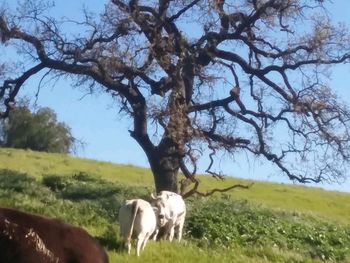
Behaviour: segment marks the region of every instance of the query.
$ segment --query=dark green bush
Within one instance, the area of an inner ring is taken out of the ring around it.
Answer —
[[[4,169],[6,170],[0,170],[0,189],[5,189],[20,193],[27,192],[32,189],[35,185],[35,181],[34,179],[29,177],[25,174],[23,174],[13,171],[8,170]]]
[[[307,254],[313,258],[325,260],[342,261],[350,254],[350,227],[336,226],[326,222],[303,219],[296,215],[275,212],[260,208],[250,206],[246,202],[231,200],[215,199],[211,200],[207,199],[192,199],[188,206],[189,210],[186,225],[186,231],[187,235],[195,240],[200,246],[219,247],[224,247],[228,248],[237,246],[248,247],[274,247],[284,250],[293,250]]]

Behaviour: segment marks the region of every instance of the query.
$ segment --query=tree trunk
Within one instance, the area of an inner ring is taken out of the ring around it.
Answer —
[[[140,144],[147,156],[153,173],[156,191],[157,193],[163,190],[178,192],[177,179],[177,175],[180,168],[180,162],[185,155],[185,145],[190,137],[189,126],[189,121],[187,115],[187,110],[185,85],[183,81],[179,81],[175,86],[173,91],[169,99],[169,112],[164,117],[165,120],[169,115],[169,120],[165,128],[162,138],[157,146],[156,146],[151,142],[147,133],[147,110],[144,101],[133,104],[134,113],[135,113],[134,122],[135,130],[139,133],[131,132],[131,136]],[[175,79],[181,79],[180,73]]]
[[[153,173],[155,184],[157,194],[158,193],[163,190],[171,191],[178,193],[177,179],[177,175],[179,170],[179,157],[167,156],[157,153],[159,154],[154,155],[150,161],[151,168]]]

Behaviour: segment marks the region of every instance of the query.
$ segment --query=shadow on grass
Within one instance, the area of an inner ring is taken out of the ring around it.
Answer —
[[[112,223],[116,222],[118,211],[120,207],[126,199],[139,198],[147,198],[150,194],[150,190],[144,187],[133,187],[121,185],[101,179],[97,176],[81,172],[70,176],[50,175],[45,175],[41,181],[31,177],[26,174],[4,169],[0,171],[0,196],[4,200],[4,204],[15,207],[27,207],[29,211],[39,213],[47,211],[49,215],[58,215],[75,222],[80,223],[87,220],[94,221],[96,217],[106,219]],[[78,214],[82,216],[86,214],[85,218],[75,218]],[[63,213],[63,209],[65,214],[61,214],[57,211]]]
[[[40,191],[42,187],[42,185],[37,181],[33,178],[28,176],[27,174],[21,173],[15,171],[4,169],[0,169],[0,191],[4,192],[8,192],[9,191],[14,193],[25,194],[32,196],[40,195]]]
[[[101,236],[95,237],[96,240],[98,240],[98,242],[108,250],[112,250],[119,253],[121,253],[126,250],[125,249],[123,242],[120,240],[119,235],[119,227],[116,224],[110,225],[107,229]]]
[[[75,203],[86,202],[96,205],[105,210],[110,220],[116,220],[119,209],[126,199],[141,198],[149,198],[151,190],[145,187],[132,187],[118,184],[108,181],[102,179],[97,176],[81,172],[80,173],[69,176],[48,175],[43,177],[42,184],[49,189],[59,198],[63,200],[68,200]]]
[[[86,173],[81,172],[72,176],[65,176],[49,175],[44,177],[42,182],[45,186],[49,188],[54,192],[60,195],[62,198],[72,200],[84,200],[82,199],[94,200],[103,198],[107,198],[113,196],[121,196],[126,199],[129,198],[135,198],[136,195],[140,198],[144,197],[148,197],[150,190],[146,188],[142,188],[128,187],[123,185],[119,185],[102,179],[96,176],[90,175]]]

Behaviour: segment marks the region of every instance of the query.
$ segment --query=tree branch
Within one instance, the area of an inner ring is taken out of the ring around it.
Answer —
[[[199,185],[199,181],[196,181],[192,189],[187,192],[182,194],[182,197],[185,199],[190,197],[196,194],[203,197],[207,197],[213,195],[213,194],[218,192],[221,193],[227,192],[231,190],[236,188],[249,189],[255,184],[253,183],[252,183],[248,185],[236,184],[226,188],[218,189],[220,188],[215,188],[205,193],[203,193],[197,190]]]
[[[43,63],[40,63],[23,73],[19,78],[12,80],[5,80],[3,84],[0,88],[0,99],[3,99],[6,107],[6,109],[4,112],[0,112],[0,118],[6,118],[11,110],[17,94],[22,86],[29,78],[37,73],[45,67]],[[7,98],[3,98],[5,97],[6,92],[8,92]]]

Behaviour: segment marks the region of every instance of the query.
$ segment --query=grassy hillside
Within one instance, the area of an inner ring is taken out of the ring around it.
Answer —
[[[121,251],[118,226],[116,219],[119,207],[126,198],[147,198],[154,188],[151,174],[149,170],[141,168],[69,157],[65,155],[49,154],[9,149],[0,149],[0,205],[9,206],[36,213],[60,218],[72,224],[82,226],[98,239],[108,251],[111,262],[260,262],[350,262],[350,194],[326,191],[313,188],[258,182],[249,190],[239,189],[211,198],[191,198],[186,201],[188,209],[185,230],[185,241],[178,244],[163,242],[150,242],[141,257],[130,256]],[[201,175],[201,191],[206,191],[214,187],[226,187],[235,183],[247,184],[251,181],[228,178],[223,182]]]
[[[0,169],[6,169],[24,173],[32,177],[39,179],[46,175],[68,175],[77,174],[83,172],[95,175],[111,182],[118,183],[130,186],[147,186],[151,192],[154,188],[153,183],[153,178],[150,170],[129,165],[119,165],[110,163],[72,157],[60,154],[51,154],[20,150],[0,148]],[[347,193],[327,191],[319,188],[313,188],[264,182],[254,182],[253,186],[250,190],[240,189],[235,189],[227,194],[239,199],[243,199],[264,207],[305,213],[315,216],[338,222],[350,224],[350,194]],[[213,188],[224,188],[237,183],[244,184],[250,184],[252,181],[228,177],[223,181],[216,180],[211,177],[205,176],[200,177],[201,184],[199,190],[203,192],[207,191]]]

